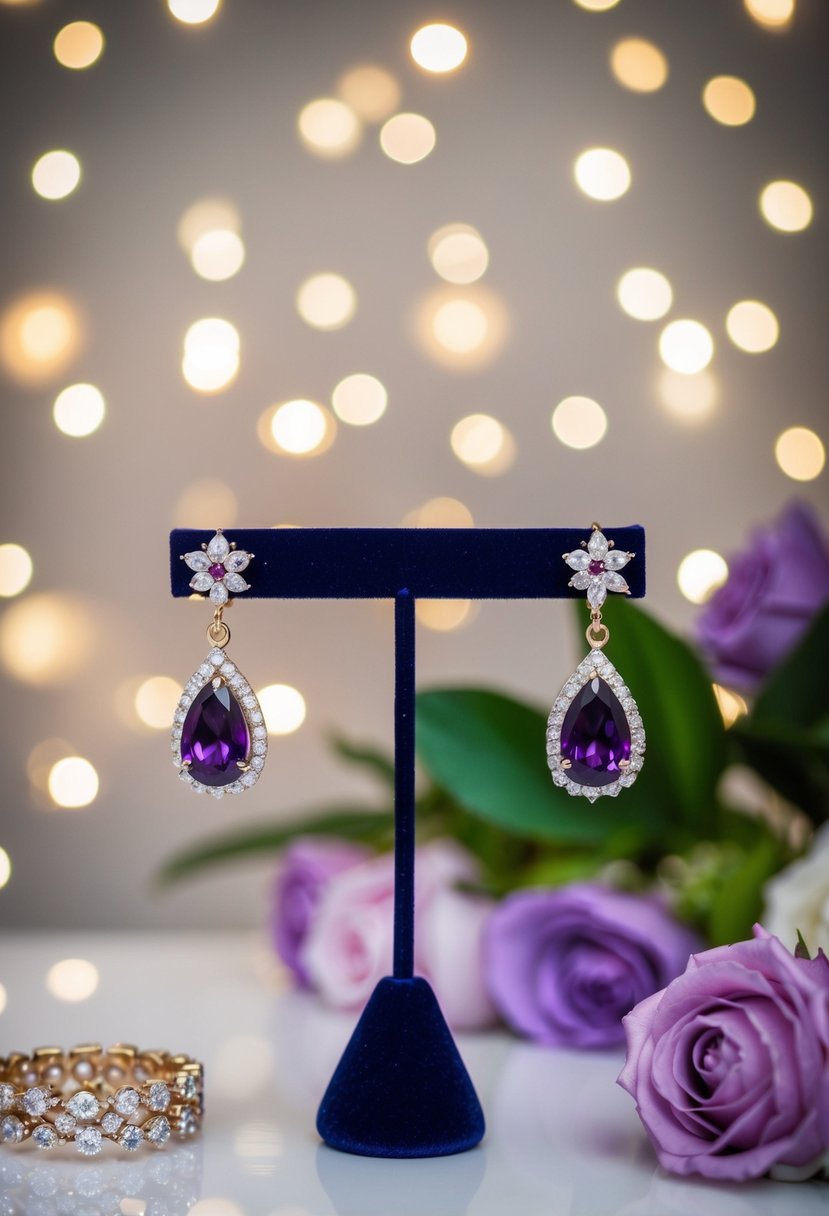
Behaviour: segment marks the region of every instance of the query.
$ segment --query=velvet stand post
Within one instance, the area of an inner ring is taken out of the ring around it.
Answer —
[[[578,594],[568,587],[570,573],[560,555],[579,546],[590,529],[300,529],[232,529],[228,539],[256,555],[247,573],[251,586],[244,598],[391,598],[395,604],[395,873],[393,974],[381,980],[371,995],[320,1103],[316,1127],[325,1143],[344,1152],[376,1157],[413,1158],[449,1155],[475,1147],[485,1134],[484,1116],[473,1085],[429,983],[414,974],[415,855],[415,603],[417,598],[571,598]],[[211,532],[181,529],[171,533],[171,579],[173,596],[188,596],[190,573],[179,556],[210,540]],[[629,578],[631,594],[639,598],[645,591],[644,531],[640,526],[605,529],[618,547],[638,553]]]

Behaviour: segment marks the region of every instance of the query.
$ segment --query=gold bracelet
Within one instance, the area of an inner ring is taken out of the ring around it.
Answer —
[[[201,1129],[203,1110],[203,1068],[192,1057],[155,1050],[144,1052],[133,1046],[119,1043],[105,1050],[98,1044],[79,1045],[66,1052],[56,1047],[39,1047],[29,1055],[14,1053],[0,1060],[0,1143],[17,1144],[31,1138],[41,1150],[72,1142],[81,1154],[91,1157],[100,1153],[106,1139],[133,1153],[144,1142],[160,1148],[174,1135],[188,1139]]]

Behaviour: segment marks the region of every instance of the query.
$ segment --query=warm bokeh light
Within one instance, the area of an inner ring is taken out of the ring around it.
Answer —
[[[219,228],[206,231],[195,240],[190,251],[191,263],[194,270],[200,277],[210,281],[222,281],[233,277],[241,268],[245,259],[245,248],[241,238],[235,231]]]
[[[716,683],[712,683],[712,689],[725,726],[731,727],[737,719],[748,712],[748,706],[746,700],[739,694],[734,691]]]
[[[387,408],[388,396],[385,386],[374,376],[364,373],[354,373],[342,379],[335,387],[332,394],[332,405],[335,413],[342,421],[354,426],[364,426],[372,424],[381,418]]]
[[[825,447],[819,436],[809,428],[801,426],[794,426],[783,431],[778,437],[775,444],[775,458],[780,469],[789,477],[798,481],[812,481],[819,476],[825,466]]]
[[[593,399],[583,396],[570,396],[563,399],[554,409],[551,420],[552,429],[555,435],[565,446],[579,450],[591,448],[602,440],[607,430],[607,416],[602,407]]]
[[[362,128],[359,118],[352,108],[343,101],[335,98],[318,98],[305,105],[298,116],[297,125],[300,136],[307,149],[318,156],[329,159],[338,159],[350,154],[358,145],[362,136]]]
[[[28,385],[37,385],[53,379],[64,371],[79,353],[83,340],[83,329],[77,308],[69,297],[54,291],[41,291],[27,294],[14,301],[4,312],[0,321],[0,354],[5,369],[15,380]]]
[[[651,321],[663,317],[669,310],[673,301],[673,292],[669,280],[657,270],[641,267],[628,270],[618,281],[616,291],[618,301],[621,307],[629,316],[642,321]]]
[[[726,329],[729,337],[736,346],[749,353],[760,353],[770,350],[777,342],[779,335],[779,326],[776,315],[766,304],[755,300],[745,300],[737,303],[729,310],[726,320]]]
[[[417,621],[428,629],[438,632],[448,632],[456,629],[471,621],[477,613],[477,605],[470,600],[432,599],[417,599],[415,609]]]
[[[719,387],[716,379],[710,370],[705,369],[695,374],[683,374],[666,367],[660,373],[658,384],[658,395],[667,413],[683,422],[694,423],[705,421],[713,412],[719,399]]]
[[[7,542],[0,545],[0,597],[8,598],[16,596],[22,592],[28,585],[31,579],[33,571],[33,565],[31,557],[25,548],[15,543]]]
[[[167,0],[168,7],[172,15],[181,22],[189,25],[202,24],[214,17],[221,5],[221,0]]]
[[[440,345],[453,353],[466,354],[477,349],[485,342],[487,334],[487,320],[485,311],[475,301],[464,299],[454,299],[442,304],[435,313],[433,324],[434,335]]]
[[[706,327],[697,321],[686,319],[681,319],[669,323],[662,331],[659,341],[659,353],[666,366],[677,372],[684,374],[693,374],[702,371],[711,361],[714,351],[714,344],[710,333]]]
[[[340,97],[363,121],[371,123],[381,122],[394,113],[400,102],[401,93],[399,84],[393,75],[384,68],[377,65],[365,64],[353,67],[344,73],[338,82],[337,91]]]
[[[7,1006],[7,993],[5,988],[0,982],[0,1015],[3,1014]]]
[[[441,286],[428,293],[419,303],[415,316],[416,336],[425,353],[436,362],[450,369],[461,371],[477,369],[492,361],[501,351],[507,338],[508,314],[499,295],[479,283],[467,287]]]
[[[745,7],[750,16],[760,24],[766,27],[779,29],[789,24],[794,16],[795,8],[795,0],[744,0]]]
[[[9,674],[21,682],[36,686],[65,684],[85,666],[92,649],[93,632],[88,611],[81,601],[62,593],[39,593],[23,597],[8,606],[0,622],[0,659]]]
[[[429,258],[436,273],[445,280],[457,284],[467,284],[477,281],[486,271],[489,261],[488,249],[479,232],[471,225],[453,222],[438,229],[429,237],[427,247]]]
[[[618,82],[630,90],[647,93],[656,91],[664,85],[668,77],[669,72],[667,59],[662,51],[652,43],[642,38],[633,37],[621,40],[613,47],[610,57],[611,70]]]
[[[708,549],[698,549],[687,554],[680,562],[677,573],[677,582],[682,595],[693,604],[699,605],[705,602],[717,588],[725,582],[728,576],[728,567],[724,558],[718,552]]]
[[[438,497],[429,500],[406,515],[402,522],[402,526],[409,527],[436,528],[471,528],[475,525],[472,513],[466,505],[457,499],[450,497]]]
[[[459,67],[465,60],[468,48],[467,40],[461,31],[454,26],[444,23],[433,23],[419,28],[411,39],[410,46],[411,55],[417,65],[431,73],[444,73],[452,71]]]
[[[148,678],[141,683],[134,696],[134,711],[143,724],[155,730],[169,729],[182,691],[182,685],[171,677],[161,675]]]
[[[423,116],[415,113],[405,112],[391,117],[381,128],[379,140],[382,150],[389,158],[399,163],[407,165],[418,163],[431,153],[436,143],[436,133],[433,124]]]
[[[88,383],[79,383],[67,387],[58,394],[53,406],[53,417],[56,427],[63,433],[72,437],[85,437],[97,430],[105,417],[106,409],[104,397],[97,387]]]
[[[238,501],[232,488],[224,481],[214,478],[204,478],[193,481],[180,494],[174,507],[173,518],[174,526],[195,528],[204,527],[205,519],[222,521],[221,526],[227,528],[235,523],[238,513]]]
[[[216,393],[227,387],[235,378],[239,369],[240,338],[237,329],[228,321],[222,318],[210,317],[198,320],[189,327],[185,335],[182,373],[186,382],[197,391],[206,395]]]
[[[515,457],[515,442],[507,428],[495,418],[486,414],[473,414],[463,418],[452,428],[450,442],[453,453],[461,462],[474,471],[486,475],[499,475],[510,467]]]
[[[12,871],[12,864],[8,853],[4,848],[0,847],[0,890],[8,884]]]
[[[286,684],[272,684],[261,689],[257,695],[269,734],[276,735],[286,735],[295,732],[304,722],[306,715],[306,702],[301,693],[293,686]]]
[[[241,218],[237,207],[229,200],[217,197],[208,197],[197,200],[182,215],[177,226],[177,239],[182,249],[189,255],[198,239],[206,233],[217,230],[234,232],[238,235],[241,229]]]
[[[613,201],[624,195],[631,186],[631,172],[627,161],[619,152],[608,148],[591,148],[578,155],[574,165],[574,176],[577,184],[584,194],[598,201]]]
[[[574,0],[575,4],[582,9],[593,12],[605,12],[616,6],[621,0]]]
[[[54,39],[53,48],[56,60],[63,66],[73,70],[83,70],[93,65],[99,58],[104,48],[104,39],[101,29],[92,22],[81,20],[69,23],[60,30]]]
[[[48,791],[55,804],[60,808],[75,809],[87,806],[96,798],[99,788],[99,779],[95,768],[89,760],[79,756],[70,756],[57,761],[51,769],[48,780]]]
[[[813,207],[811,198],[805,189],[794,181],[778,180],[767,184],[760,193],[759,205],[762,216],[769,225],[780,231],[787,232],[798,232],[808,227],[813,217]]]
[[[61,149],[47,152],[38,159],[32,169],[31,180],[36,193],[47,200],[58,200],[66,197],[75,190],[81,179],[81,167],[78,159],[72,152]]]
[[[306,399],[295,399],[278,406],[271,412],[270,427],[272,439],[278,451],[295,456],[317,456],[330,447],[335,433],[335,420],[328,410],[314,402]]]
[[[755,95],[749,85],[738,77],[724,75],[713,78],[705,85],[702,96],[704,107],[711,117],[721,124],[729,126],[740,126],[749,122],[754,116],[756,109]]]
[[[48,970],[45,981],[47,989],[56,999],[67,1002],[79,1002],[89,999],[97,990],[99,983],[99,973],[97,967],[91,962],[85,959],[69,958],[56,963]]]
[[[357,297],[354,288],[343,276],[327,272],[311,276],[301,284],[296,297],[296,307],[303,320],[314,328],[325,331],[335,330],[343,327],[353,318],[357,305]]]

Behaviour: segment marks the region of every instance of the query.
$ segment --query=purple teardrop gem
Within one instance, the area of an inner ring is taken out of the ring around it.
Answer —
[[[181,764],[189,762],[188,771],[194,779],[207,786],[224,786],[238,779],[240,775],[239,762],[246,763],[250,748],[249,731],[240,705],[226,684],[222,681],[216,688],[211,680],[200,691],[190,706],[183,725],[181,741]]]
[[[596,787],[608,785],[615,781],[625,769],[619,767],[620,761],[629,760],[631,747],[630,727],[622,705],[607,683],[601,677],[594,677],[585,684],[572,702],[564,718],[561,733],[561,756],[571,761],[566,775],[578,784]]]

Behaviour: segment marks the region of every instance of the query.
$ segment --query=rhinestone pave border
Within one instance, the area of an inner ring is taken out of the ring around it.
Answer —
[[[628,788],[633,785],[643,764],[646,742],[645,732],[636,702],[617,670],[601,650],[593,649],[582,661],[565,683],[555,700],[548,719],[546,738],[547,761],[555,784],[575,796],[583,796],[593,802],[600,796],[616,797],[622,788]],[[617,697],[627,718],[631,733],[631,747],[629,767],[617,780],[607,785],[598,787],[582,785],[569,778],[565,768],[561,768],[561,729],[568,709],[585,684],[596,676],[604,680]]]
[[[107,1140],[132,1153],[144,1144],[161,1149],[173,1135],[184,1140],[200,1131],[203,1114],[203,1066],[187,1056],[158,1051],[142,1052],[128,1044],[117,1044],[105,1051],[99,1044],[86,1044],[64,1052],[59,1048],[38,1048],[29,1056],[17,1052],[0,1059],[0,1142],[12,1145],[31,1139],[42,1151],[72,1143],[82,1156],[98,1155]]]
[[[222,798],[226,793],[239,794],[255,785],[264,766],[268,749],[268,733],[263,714],[255,693],[245,677],[228,657],[224,649],[215,646],[187,683],[176,708],[171,734],[172,761],[182,781],[196,793],[208,793],[215,798]],[[251,744],[247,768],[241,772],[238,779],[223,786],[208,786],[196,780],[181,763],[181,740],[183,727],[190,705],[203,688],[217,677],[227,684],[240,707],[248,728]]]

